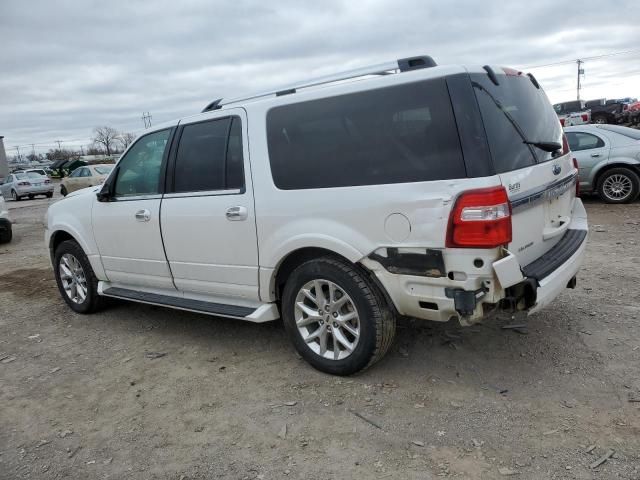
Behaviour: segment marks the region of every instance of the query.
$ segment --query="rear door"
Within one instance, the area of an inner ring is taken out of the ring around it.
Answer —
[[[608,161],[610,149],[610,144],[604,135],[583,131],[575,130],[565,132],[573,156],[576,158],[579,170],[579,180],[582,185],[590,187],[590,175],[594,167],[599,163]]]
[[[171,154],[169,183],[161,207],[162,232],[165,249],[176,288],[184,292],[258,300],[258,254],[254,202],[249,163],[245,113],[243,109],[233,109],[211,114],[207,120],[198,119],[181,123],[177,133],[177,143]]]
[[[513,239],[508,248],[518,259],[522,267],[526,266],[557,244],[569,227],[575,195],[576,171],[572,164],[571,155],[561,149],[552,152],[524,142],[553,142],[562,147],[563,132],[555,112],[542,89],[536,87],[529,77],[514,73],[497,75],[498,85],[494,84],[486,74],[471,74],[472,81],[483,119],[495,169],[508,193],[512,206]]]

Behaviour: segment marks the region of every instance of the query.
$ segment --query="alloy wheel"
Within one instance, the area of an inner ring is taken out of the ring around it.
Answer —
[[[71,301],[77,304],[82,304],[86,299],[88,290],[86,276],[81,264],[75,256],[69,253],[65,253],[60,259],[59,266],[59,273],[63,288],[66,294]]]
[[[609,199],[615,201],[621,201],[627,198],[632,193],[633,185],[631,178],[622,174],[615,174],[605,178],[602,188],[604,195]]]
[[[342,360],[350,356],[357,346],[360,336],[360,320],[355,304],[349,295],[338,285],[330,281],[322,279],[317,279],[307,282],[299,291],[295,299],[294,317],[298,331],[306,344],[313,352],[324,358],[332,360]]]

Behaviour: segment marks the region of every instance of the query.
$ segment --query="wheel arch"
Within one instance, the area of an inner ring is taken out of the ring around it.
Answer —
[[[592,189],[594,192],[597,191],[598,185],[603,175],[608,171],[615,168],[627,168],[635,173],[640,176],[640,164],[637,160],[631,159],[615,159],[617,160],[604,164],[600,165],[598,169],[594,172],[593,176],[592,185]]]

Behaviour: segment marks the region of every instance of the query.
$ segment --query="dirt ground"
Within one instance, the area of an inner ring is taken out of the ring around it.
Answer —
[[[288,343],[281,322],[259,325],[130,303],[116,303],[98,315],[80,316],[69,310],[58,295],[43,240],[42,221],[48,199],[8,203],[14,222],[14,241],[0,250],[0,478],[147,479],[323,479],[374,478],[425,479],[444,477],[463,479],[640,479],[640,205],[608,206],[595,199],[586,199],[591,229],[587,259],[575,290],[567,290],[545,311],[524,320],[529,327],[519,331],[500,327],[523,319],[499,318],[474,327],[401,320],[396,341],[385,360],[362,374],[345,379],[318,373],[301,360]],[[589,467],[611,449],[615,453],[597,468]]]

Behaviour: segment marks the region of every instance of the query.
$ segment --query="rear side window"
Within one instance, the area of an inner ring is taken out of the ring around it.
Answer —
[[[235,117],[228,117],[187,125],[183,128],[176,155],[174,182],[174,192],[215,191],[229,189],[241,189],[244,183],[241,128],[240,118]]]
[[[440,79],[275,107],[269,111],[267,117],[268,146],[272,174],[275,185],[281,189],[305,189],[416,182],[457,178],[464,178],[466,174],[456,126],[447,88],[444,79]]]
[[[498,75],[499,85],[494,85],[486,74],[471,74],[471,79],[479,105],[496,173],[503,173],[553,159],[552,153],[524,143],[525,139],[531,142],[554,142],[562,144],[562,129],[556,114],[542,89],[537,89],[527,76]]]
[[[595,135],[587,133],[581,132],[566,132],[567,139],[571,150],[574,151],[578,151],[596,148],[600,148],[605,146],[604,141],[599,137]]]

